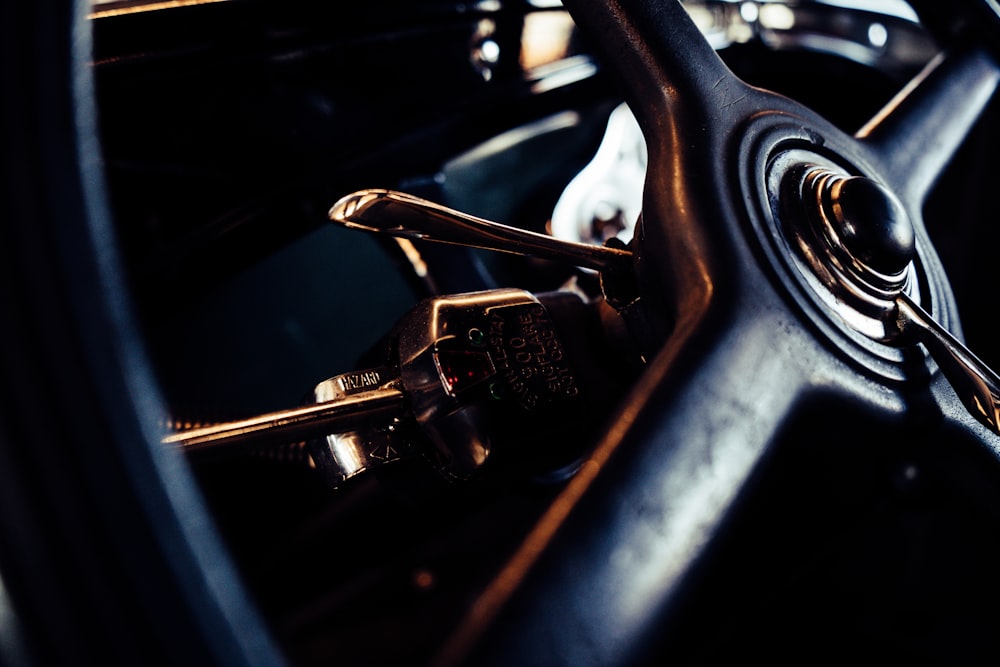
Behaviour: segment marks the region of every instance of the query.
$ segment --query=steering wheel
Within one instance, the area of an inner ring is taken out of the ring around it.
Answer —
[[[923,458],[943,456],[947,466],[996,474],[997,431],[974,420],[927,352],[893,339],[869,308],[871,303],[826,271],[824,232],[809,236],[825,206],[853,207],[846,199],[833,204],[803,176],[812,169],[875,192],[840,240],[859,251],[842,255],[843,263],[884,275],[898,273],[912,260],[916,273],[908,288],[945,328],[958,329],[955,303],[921,216],[927,195],[993,94],[999,78],[995,55],[981,45],[951,49],[856,133],[848,135],[800,104],[745,84],[722,63],[677,2],[620,1],[571,4],[575,19],[599,39],[623,84],[647,141],[650,157],[641,222],[634,242],[642,294],[659,330],[670,333],[587,464],[478,603],[452,648],[459,651],[479,640],[477,657],[491,664],[629,664],[646,660],[736,658],[744,651],[762,650],[768,660],[791,661],[803,653],[835,661],[853,651],[934,661],[948,656],[920,653],[935,645],[890,622],[899,637],[864,635],[842,650],[823,630],[866,614],[864,587],[877,588],[904,566],[906,553],[880,573],[824,574],[838,584],[792,595],[823,595],[822,610],[797,619],[794,608],[762,604],[784,567],[798,566],[767,549],[783,533],[836,550],[831,541],[852,539],[835,515],[851,503],[835,498],[851,485],[863,497],[897,446],[914,462],[895,472],[903,482],[925,475]],[[784,500],[764,503],[754,498],[791,459],[802,465]],[[773,614],[773,633],[761,640],[732,629],[763,609]],[[978,596],[967,592],[934,602],[962,607]],[[969,658],[991,643],[948,649]],[[763,549],[782,566],[763,568],[756,552]],[[828,567],[850,567],[833,557]],[[864,538],[848,549],[867,549]],[[895,221],[909,219],[901,235]],[[485,640],[477,634],[489,619]]]
[[[953,46],[856,134],[848,134],[798,102],[746,85],[726,67],[676,1],[567,2],[576,21],[603,48],[646,137],[649,160],[642,215],[633,244],[647,367],[582,465],[485,589],[477,592],[434,660],[439,664],[620,664],[733,658],[748,650],[790,662],[851,627],[852,642],[822,648],[831,660],[865,651],[874,656],[981,660],[997,654],[989,608],[998,585],[978,577],[998,553],[998,438],[987,407],[973,417],[968,393],[923,316],[959,335],[958,309],[921,213],[931,189],[986,107],[1000,77],[991,41],[997,19],[992,3],[914,4]],[[284,658],[236,575],[185,462],[157,443],[157,387],[128,303],[102,183],[83,3],[50,1],[14,8],[0,28],[5,54],[4,87],[22,94],[3,96],[4,219],[0,247],[4,269],[3,404],[0,413],[0,620],[0,658],[29,664],[89,659],[128,664],[280,664]],[[954,574],[924,585],[928,571]],[[852,550],[879,555],[855,560]]]

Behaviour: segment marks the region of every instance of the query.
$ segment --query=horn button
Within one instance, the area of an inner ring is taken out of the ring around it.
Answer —
[[[826,305],[857,331],[877,341],[887,342],[897,337],[898,329],[894,322],[895,302],[901,291],[916,299],[920,296],[914,261],[917,255],[914,229],[901,203],[889,190],[874,180],[816,164],[803,163],[792,167],[781,179],[779,196],[787,212],[782,231],[805,267],[819,283],[809,281]]]
[[[954,315],[949,305],[947,281],[927,243],[920,237],[899,199],[876,179],[869,176],[876,170],[859,168],[836,153],[831,143],[788,137],[796,132],[773,128],[757,135],[756,146],[744,148],[752,156],[742,183],[749,200],[760,202],[751,220],[763,250],[788,293],[827,339],[850,361],[885,379],[904,380],[904,359],[927,354],[920,346],[905,345],[898,320],[897,298],[901,295],[933,312],[946,327]]]

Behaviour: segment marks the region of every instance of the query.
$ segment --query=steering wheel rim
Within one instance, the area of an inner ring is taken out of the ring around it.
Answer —
[[[746,85],[728,70],[691,22],[680,3],[619,0],[607,3],[567,2],[577,22],[596,36],[626,89],[626,96],[646,136],[650,159],[641,220],[634,243],[642,297],[661,317],[653,328],[670,334],[587,464],[475,606],[442,654],[445,665],[469,653],[489,664],[634,664],[664,649],[674,659],[697,640],[683,636],[695,625],[685,615],[703,579],[705,566],[759,480],[779,436],[796,417],[825,401],[856,415],[875,413],[883,429],[912,436],[922,429],[959,432],[994,465],[1000,446],[995,435],[972,419],[924,354],[883,348],[823,314],[780,265],[782,248],[769,247],[762,229],[777,227],[766,172],[788,144],[837,161],[845,170],[887,183],[905,204],[916,231],[923,271],[932,277],[923,287],[930,310],[949,327],[959,328],[954,302],[920,214],[928,192],[987,104],[998,83],[998,64],[985,49],[956,50],[935,63],[852,137],[799,104]],[[969,103],[957,110],[951,100],[962,94]]]
[[[235,570],[214,529],[188,469],[176,457],[155,445],[157,389],[132,316],[104,194],[90,58],[89,2],[56,0],[15,8],[6,15],[1,29],[5,62],[17,65],[3,71],[3,218],[2,263],[10,273],[2,298],[6,324],[2,335],[4,400],[0,428],[4,497],[0,526],[4,547],[0,562],[0,662],[7,664],[281,664],[282,658],[236,577]]]

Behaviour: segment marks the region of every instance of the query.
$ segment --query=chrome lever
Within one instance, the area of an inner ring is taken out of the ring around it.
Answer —
[[[348,396],[295,408],[277,411],[241,420],[211,425],[172,433],[162,438],[162,444],[181,446],[187,452],[217,450],[231,446],[267,445],[287,443],[321,437],[381,418],[388,418],[403,412],[405,396],[397,386],[387,385]]]
[[[545,453],[524,444],[538,441],[531,434],[552,421],[585,419],[589,399],[581,379],[600,377],[600,396],[614,379],[589,365],[581,375],[571,357],[583,340],[593,340],[586,332],[591,309],[578,294],[559,292],[537,296],[516,288],[428,298],[418,303],[389,331],[384,365],[335,375],[317,384],[308,405],[235,421],[178,431],[162,437],[161,442],[191,454],[237,455],[259,451],[259,446],[302,444],[314,467],[331,487],[365,471],[406,459],[421,459],[448,480],[466,479],[483,467],[496,444],[505,451],[500,462],[517,452],[526,469],[542,468],[557,460],[561,469],[566,448],[556,443]],[[553,311],[577,325],[577,344],[567,347],[558,333]]]
[[[329,211],[329,220],[346,227],[411,239],[432,241],[479,248],[564,262],[599,271],[629,269],[632,262],[632,252],[622,249],[565,241],[546,235],[486,220],[404,193],[380,189],[367,189],[350,194],[337,201]]]
[[[937,363],[967,410],[979,421],[995,433],[1000,434],[1000,377],[957,339],[939,324],[920,306],[904,293],[900,293],[895,301],[898,312],[898,326],[904,332],[912,332],[924,345]]]

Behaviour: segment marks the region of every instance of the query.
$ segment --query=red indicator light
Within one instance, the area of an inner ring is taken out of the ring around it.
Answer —
[[[435,353],[434,358],[441,379],[447,392],[453,396],[464,391],[495,374],[495,367],[488,353],[484,351],[478,351],[458,349],[439,349]]]

